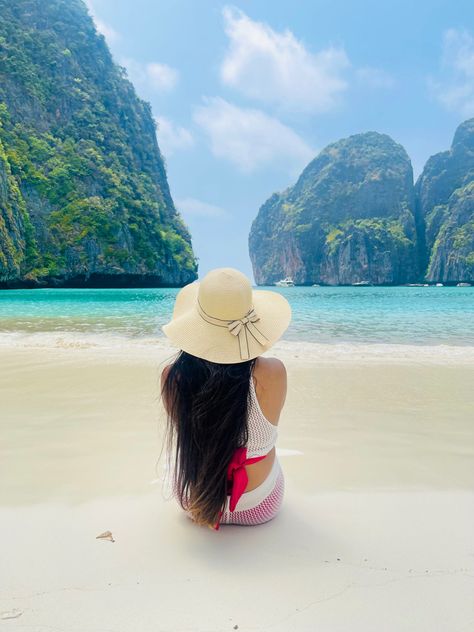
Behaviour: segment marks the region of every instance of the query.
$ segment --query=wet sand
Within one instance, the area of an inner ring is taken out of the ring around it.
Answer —
[[[267,630],[393,631],[422,630],[454,632],[474,628],[474,543],[471,530],[474,523],[474,363],[469,351],[407,348],[384,356],[383,349],[343,349],[326,347],[316,354],[303,345],[279,345],[273,351],[287,363],[290,388],[281,422],[278,449],[287,482],[283,511],[273,522],[253,528],[223,527],[219,532],[198,528],[178,511],[163,482],[165,459],[160,457],[163,419],[158,390],[160,363],[171,355],[170,348],[127,343],[103,347],[64,338],[54,343],[0,345],[0,621],[6,629],[73,632]],[[115,542],[95,538],[107,529],[113,533]]]

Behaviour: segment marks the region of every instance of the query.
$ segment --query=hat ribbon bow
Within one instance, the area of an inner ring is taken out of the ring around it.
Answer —
[[[198,300],[197,306],[198,312],[205,321],[211,324],[221,327],[225,327],[233,336],[237,337],[239,344],[240,356],[242,360],[248,360],[250,356],[248,336],[251,336],[264,347],[269,342],[268,338],[258,329],[254,323],[260,320],[253,306],[241,319],[236,319],[228,320],[216,318],[205,312]]]
[[[265,345],[268,341],[264,334],[253,324],[261,319],[260,318],[252,307],[247,314],[243,318],[230,321],[227,326],[228,329],[231,334],[238,337],[240,350],[241,359],[245,360],[249,358],[250,353],[249,353],[247,333],[254,337],[261,345]]]

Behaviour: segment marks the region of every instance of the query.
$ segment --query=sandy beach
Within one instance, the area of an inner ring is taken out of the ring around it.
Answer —
[[[474,425],[474,361],[472,348],[414,347],[312,347],[289,343],[277,345],[273,353],[287,363],[289,383],[288,401],[281,421],[278,449],[287,482],[283,511],[273,522],[253,528],[223,527],[218,533],[193,525],[167,496],[164,458],[160,456],[163,419],[158,390],[160,366],[173,352],[161,342],[149,345],[124,340],[122,344],[96,345],[84,338],[53,337],[46,341],[26,336],[22,339],[3,337],[0,346],[1,437],[0,448],[0,618],[2,629],[42,632],[123,632],[259,630],[399,631],[462,632],[474,629]],[[95,537],[110,529],[115,542]]]

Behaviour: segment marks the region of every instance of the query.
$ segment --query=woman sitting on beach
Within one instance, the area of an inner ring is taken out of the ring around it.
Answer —
[[[278,419],[286,398],[286,371],[282,362],[275,358],[259,357],[279,339],[291,321],[291,309],[285,298],[277,292],[252,290],[249,278],[231,267],[211,271],[199,282],[192,283],[181,289],[176,298],[172,320],[162,328],[164,333],[180,351],[175,361],[164,369],[162,376],[162,395],[168,418],[168,453],[173,455],[173,491],[181,506],[196,523],[218,529],[220,524],[256,525],[274,518],[280,508],[284,490],[284,479],[275,451]]]

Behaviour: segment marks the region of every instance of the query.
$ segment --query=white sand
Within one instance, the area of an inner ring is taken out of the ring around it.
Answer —
[[[428,348],[421,354],[387,358],[368,349],[368,357],[327,348],[326,355],[298,357],[304,349],[278,348],[277,353],[287,361],[290,388],[278,443],[286,480],[286,496],[281,514],[271,523],[251,528],[223,527],[217,532],[194,526],[162,492],[163,461],[156,465],[160,448],[160,407],[157,399],[158,363],[170,350],[139,345],[102,347],[65,339],[61,344],[2,344],[0,357],[0,629],[42,632],[126,632],[260,630],[280,632],[288,630],[370,632],[457,632],[474,630],[474,392],[474,365],[464,353],[462,361],[442,361],[445,349]],[[116,542],[95,539],[106,530],[111,530]]]

